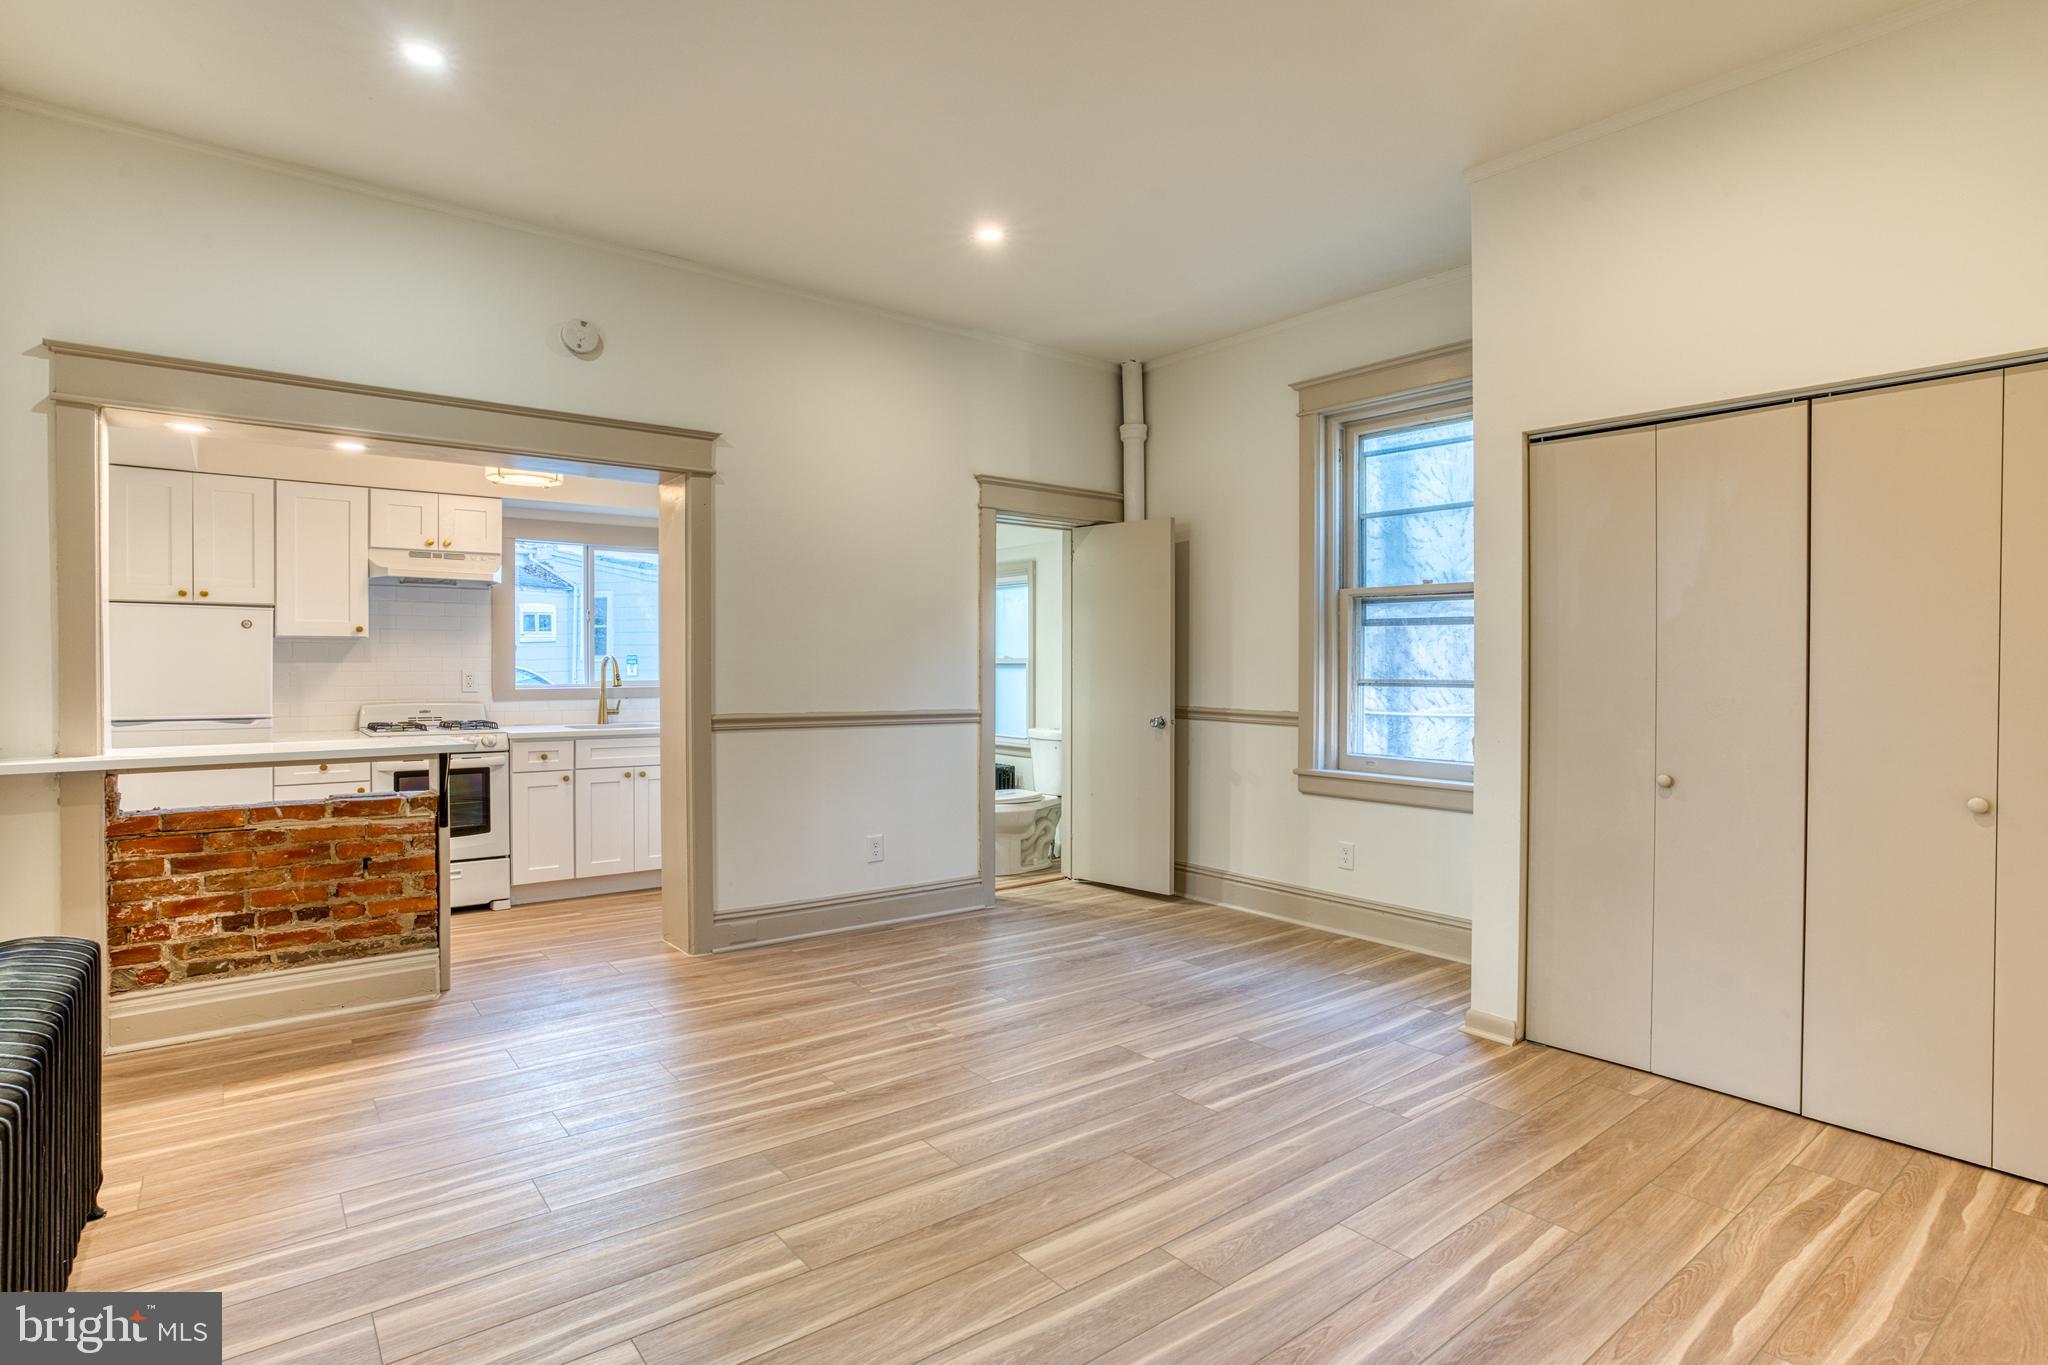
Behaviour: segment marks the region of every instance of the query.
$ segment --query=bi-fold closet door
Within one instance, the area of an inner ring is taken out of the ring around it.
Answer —
[[[1803,403],[1535,445],[1530,451],[1530,808],[1527,1031],[1533,1039],[1786,1108],[1799,1108],[1807,635],[1807,409]]]

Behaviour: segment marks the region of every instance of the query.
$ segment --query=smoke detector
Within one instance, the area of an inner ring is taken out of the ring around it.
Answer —
[[[586,357],[595,355],[601,350],[604,340],[602,332],[595,323],[584,319],[574,319],[561,324],[560,339],[567,350],[573,355]]]

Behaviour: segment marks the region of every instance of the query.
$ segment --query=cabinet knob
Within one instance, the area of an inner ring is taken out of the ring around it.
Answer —
[[[188,591],[185,589],[179,589],[177,592],[177,596],[181,598],[188,596]]]
[[[541,752],[536,755],[537,761],[547,761],[549,756],[546,752]]]
[[[569,774],[563,774],[560,780],[566,783],[572,781],[572,776]]]
[[[648,775],[645,770],[640,770],[637,775],[642,778],[646,778]]]
[[[441,542],[442,547],[447,547],[452,545],[452,539],[444,538]]]
[[[329,767],[327,763],[323,762],[318,764],[318,771],[328,771]]]
[[[356,790],[356,794],[364,794],[367,788],[359,786]]]
[[[1992,804],[1988,799],[1981,797],[1970,797],[1966,803],[1966,807],[1971,813],[1981,815],[1989,813],[1992,808]]]
[[[434,547],[435,541],[431,538],[429,538],[424,541],[425,546],[430,547]]]
[[[354,628],[354,632],[360,634],[365,633],[365,627],[362,625],[356,625]]]
[[[623,779],[630,780],[634,775],[631,770],[625,770],[622,774]]]
[[[1664,789],[1671,789],[1675,784],[1675,778],[1669,773],[1659,773],[1655,779],[1657,786]]]
[[[202,598],[208,597],[210,595],[209,590],[198,590],[198,596]]]

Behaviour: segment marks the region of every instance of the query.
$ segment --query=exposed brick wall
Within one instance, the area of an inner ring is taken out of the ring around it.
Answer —
[[[109,951],[115,995],[195,979],[277,971],[317,962],[367,957],[438,943],[438,892],[434,796],[349,796],[314,802],[118,815],[113,778],[109,778],[106,849]]]

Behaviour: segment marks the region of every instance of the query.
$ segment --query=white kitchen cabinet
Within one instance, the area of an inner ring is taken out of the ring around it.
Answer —
[[[437,518],[440,548],[453,552],[498,554],[502,552],[501,503],[495,498],[449,495],[438,495]]]
[[[276,803],[285,804],[322,801],[337,796],[365,795],[370,793],[371,784],[368,778],[363,779],[328,781],[279,785],[273,788],[273,799]]]
[[[656,766],[645,769],[635,769],[632,782],[633,796],[635,844],[635,871],[659,870],[661,863],[661,769]]]
[[[580,770],[575,775],[575,825],[576,875],[580,877],[603,876],[632,872],[638,867],[634,769],[620,767]]]
[[[370,490],[371,544],[377,548],[408,550],[434,548],[466,553],[498,553],[502,550],[500,500],[493,498],[378,488]]]
[[[191,549],[194,595],[197,599],[223,605],[271,605],[275,599],[275,529],[274,482],[268,479],[207,474],[192,475]]]
[[[108,597],[116,601],[169,602],[191,599],[193,572],[192,510],[193,474],[185,471],[110,465],[108,489]]]
[[[121,773],[118,779],[119,808],[123,813],[165,809],[203,809],[262,804],[272,801],[274,788],[270,768],[217,768],[170,771],[141,771]]]
[[[571,771],[539,771],[516,772],[510,777],[512,876],[515,885],[563,880],[578,876],[577,806],[579,794]]]
[[[372,776],[371,764],[367,761],[353,762],[333,760],[300,764],[277,765],[273,770],[275,783],[281,786],[314,783],[368,782]]]
[[[279,481],[276,486],[276,564],[277,634],[281,637],[347,637],[367,634],[369,611],[369,492],[364,488]]]
[[[378,548],[401,549],[435,548],[439,542],[439,496],[433,493],[375,488],[369,491],[371,546]]]

